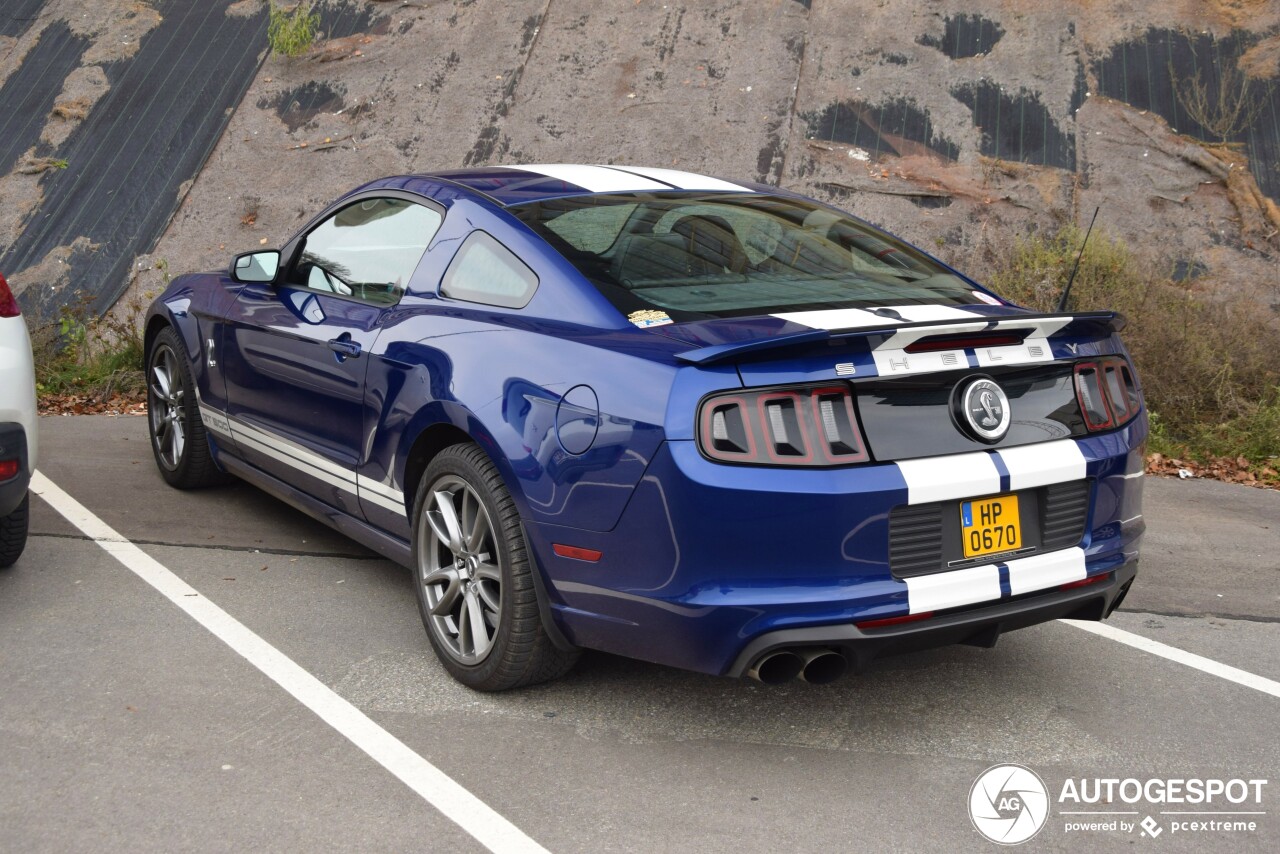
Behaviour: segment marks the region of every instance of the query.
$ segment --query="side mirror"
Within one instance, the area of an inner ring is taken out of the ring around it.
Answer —
[[[236,256],[231,266],[230,275],[235,281],[245,283],[272,283],[276,277],[280,261],[280,252],[276,250],[267,250],[243,254]]]

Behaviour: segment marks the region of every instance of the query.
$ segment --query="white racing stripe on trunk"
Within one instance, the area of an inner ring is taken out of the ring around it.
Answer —
[[[987,451],[900,461],[895,463],[907,484],[909,504],[913,505],[997,493],[1000,487],[1000,475],[991,455]]]
[[[982,315],[955,306],[935,305],[903,305],[889,307],[909,322],[916,323],[952,320],[982,320],[985,324],[989,319]]]
[[[670,190],[668,185],[636,175],[605,167],[586,165],[558,164],[533,164],[531,165],[516,165],[500,167],[540,174],[578,186],[590,192],[646,192]]]
[[[847,308],[773,314],[774,317],[813,328],[833,331],[840,330],[895,326],[902,322],[892,318],[879,316],[863,309]]]
[[[969,365],[965,351],[961,349],[911,354],[902,349],[887,350],[877,349],[871,353],[879,375],[888,376],[964,369],[968,369]]]
[[[634,174],[666,183],[683,190],[696,190],[742,192],[752,192],[749,188],[711,177],[685,171],[661,168],[626,166],[612,166],[607,168]]]
[[[1086,475],[1086,460],[1076,441],[1071,438],[1051,442],[1014,447],[1000,450],[999,455],[1010,474],[1010,490],[1027,489],[1051,484],[1083,479]]]
[[[1051,336],[1071,322],[1075,317],[1068,315],[1059,317],[1040,318],[1032,321],[1021,320],[1016,316],[1001,319],[996,325],[996,329],[1000,330],[1009,329],[1024,329],[1030,326],[1035,330],[1030,337],[1045,338]]]
[[[1078,547],[1023,558],[1008,562],[1008,567],[1011,595],[1018,595],[1084,579],[1087,575],[1084,551]]]
[[[1046,338],[1034,338],[1028,337],[1022,344],[993,347],[979,347],[974,350],[979,366],[986,367],[991,366],[1014,365],[1053,361],[1050,345]]]
[[[996,565],[983,565],[975,567],[904,579],[908,589],[909,613],[914,614],[951,608],[987,601],[998,600],[1001,596],[999,573]]]

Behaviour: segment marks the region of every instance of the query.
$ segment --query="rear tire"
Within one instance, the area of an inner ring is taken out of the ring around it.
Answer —
[[[230,479],[216,465],[198,409],[194,382],[184,347],[174,329],[167,327],[157,335],[147,360],[148,420],[152,449],[160,473],[169,485],[181,489],[194,489],[225,483]]]
[[[0,568],[6,568],[14,564],[23,552],[28,538],[30,497],[28,493],[23,499],[20,505],[9,514],[0,518]]]
[[[466,443],[447,447],[434,458],[422,476],[414,503],[413,545],[416,562],[414,586],[423,623],[436,655],[454,679],[478,691],[500,691],[555,679],[567,672],[577,660],[578,652],[557,649],[543,627],[534,580],[516,506],[495,465],[477,445]]]

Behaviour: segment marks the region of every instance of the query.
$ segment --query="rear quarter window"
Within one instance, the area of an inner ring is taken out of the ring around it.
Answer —
[[[522,308],[528,304],[538,287],[537,275],[507,248],[486,232],[476,230],[467,238],[451,262],[442,280],[441,295],[465,301],[511,308]]]

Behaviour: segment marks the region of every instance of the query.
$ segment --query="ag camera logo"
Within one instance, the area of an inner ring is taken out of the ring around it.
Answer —
[[[1004,845],[1017,845],[1034,837],[1045,825],[1049,810],[1049,799],[1046,785],[1036,773],[1021,765],[1007,764],[990,767],[976,779],[971,789],[969,799],[969,813],[975,829],[990,841]]]

